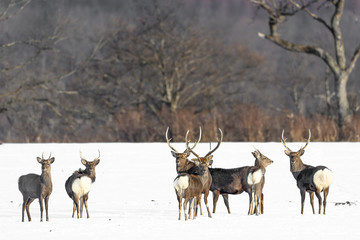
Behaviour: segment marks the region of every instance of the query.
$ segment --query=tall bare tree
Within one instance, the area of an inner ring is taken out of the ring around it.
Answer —
[[[352,114],[349,108],[347,85],[350,76],[360,55],[360,44],[357,46],[348,62],[346,57],[342,31],[340,23],[343,15],[345,0],[309,0],[307,1],[299,0],[248,0],[267,12],[269,19],[268,21],[270,34],[258,33],[259,37],[266,39],[287,50],[295,52],[310,54],[320,58],[329,68],[333,74],[335,80],[336,106],[338,118],[338,125],[342,127],[344,123],[351,121]],[[313,20],[319,23],[328,31],[329,31],[333,41],[333,48],[334,56],[328,51],[318,46],[308,45],[302,44],[295,41],[287,41],[279,30],[280,25],[284,24],[288,18],[300,12],[303,12],[310,16]],[[319,10],[323,9],[324,4],[332,6],[333,12],[330,14],[331,18],[328,22],[320,13]]]

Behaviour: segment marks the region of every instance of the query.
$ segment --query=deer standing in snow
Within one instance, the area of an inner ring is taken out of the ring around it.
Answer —
[[[218,168],[211,168],[209,169],[212,176],[212,183],[210,189],[213,193],[213,213],[215,213],[219,195],[222,195],[229,214],[231,213],[228,200],[228,194],[240,194],[245,191],[249,194],[249,207],[248,214],[250,215],[254,213],[259,214],[263,214],[263,205],[264,199],[262,191],[264,186],[266,167],[274,162],[257,150],[252,153],[255,158],[254,166],[245,166],[237,168],[228,169]]]
[[[85,205],[87,216],[88,219],[89,217],[88,207],[87,203],[88,197],[92,183],[95,182],[95,167],[99,164],[100,160],[100,150],[99,152],[99,156],[92,161],[88,161],[82,157],[81,151],[80,153],[81,163],[86,167],[85,170],[80,169],[76,171],[69,177],[65,183],[65,187],[66,191],[69,196],[73,201],[73,212],[72,216],[74,219],[75,209],[77,212],[77,218],[79,218],[79,200],[80,202],[80,218],[82,218],[83,205]]]
[[[304,147],[301,147],[299,151],[294,152],[288,147],[286,145],[284,137],[284,129],[282,132],[281,140],[285,148],[286,148],[285,153],[290,159],[290,170],[297,183],[298,188],[300,189],[301,199],[301,214],[303,214],[305,197],[305,193],[308,192],[310,196],[310,200],[312,208],[313,214],[315,214],[314,205],[314,192],[318,199],[319,205],[319,214],[321,214],[322,198],[320,194],[322,192],[324,192],[324,199],[323,203],[324,207],[323,214],[325,214],[327,196],[329,192],[329,188],[333,180],[333,174],[331,170],[324,166],[318,166],[314,167],[303,163],[300,157],[304,154],[304,150],[310,142],[311,132],[309,128],[309,136],[307,141]]]
[[[33,174],[29,174],[20,176],[18,180],[18,187],[23,196],[22,213],[22,222],[24,222],[24,216],[25,208],[28,216],[28,221],[31,221],[31,218],[29,208],[30,204],[37,198],[39,199],[41,216],[40,221],[43,221],[43,199],[45,203],[46,217],[46,221],[49,221],[48,212],[48,205],[49,197],[52,192],[51,168],[51,164],[54,162],[55,158],[50,155],[48,159],[44,159],[43,155],[42,153],[42,158],[37,157],[37,161],[42,165],[42,171],[41,175]]]

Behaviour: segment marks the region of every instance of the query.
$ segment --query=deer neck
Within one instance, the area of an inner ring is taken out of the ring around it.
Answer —
[[[92,182],[95,182],[96,178],[95,171],[91,172],[90,171],[87,167],[85,170],[85,173],[91,178]]]
[[[306,166],[308,165],[306,165],[302,162],[300,158],[298,158],[295,162],[290,161],[290,170],[292,173],[295,179],[296,179],[300,172],[308,167]]]
[[[51,169],[46,169],[48,170],[42,170],[42,173],[40,177],[41,178],[41,182],[45,184],[47,186],[52,186],[51,173]]]
[[[265,174],[266,170],[266,167],[260,162],[262,161],[258,161],[256,158],[254,165],[256,167],[261,168],[263,173]]]

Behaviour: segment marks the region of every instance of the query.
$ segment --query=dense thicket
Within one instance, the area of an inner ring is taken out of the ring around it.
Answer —
[[[267,32],[266,16],[248,2],[235,0],[217,1],[168,1],[64,0],[60,1],[28,0],[14,1],[8,0],[0,2],[0,141],[7,142],[142,141],[164,141],[165,128],[170,125],[171,133],[175,141],[183,141],[187,128],[197,132],[198,127],[202,126],[204,133],[203,141],[215,140],[218,126],[224,130],[224,141],[279,141],[282,129],[286,129],[290,140],[302,141],[308,128],[312,128],[312,139],[320,141],[358,141],[360,132],[359,101],[360,74],[359,67],[355,68],[348,83],[350,107],[354,116],[351,122],[339,128],[336,119],[333,100],[334,82],[327,68],[320,60],[286,52],[268,42],[257,37],[257,31]],[[345,43],[352,49],[359,41],[359,18],[360,4],[356,1],[347,1],[342,22]],[[317,24],[301,14],[292,19],[284,29],[288,35],[301,41],[308,41],[308,36],[300,34],[297,30],[303,28],[316,33],[317,38],[313,40],[325,47],[332,44],[324,33],[318,31]],[[328,9],[324,6],[321,13],[325,15]]]

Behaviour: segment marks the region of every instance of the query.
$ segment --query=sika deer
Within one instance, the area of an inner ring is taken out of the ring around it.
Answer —
[[[212,178],[211,174],[209,170],[209,166],[212,165],[213,159],[212,161],[213,156],[212,154],[218,149],[221,143],[223,138],[223,134],[220,128],[219,127],[220,136],[220,140],[218,137],[218,142],[216,147],[212,150],[207,153],[204,157],[199,157],[199,155],[194,152],[193,149],[188,148],[190,152],[192,152],[197,158],[200,161],[204,168],[205,172],[201,177],[202,185],[203,183],[202,193],[204,193],[204,201],[207,209],[208,215],[208,217],[212,217],[208,205],[207,197],[208,197],[210,189],[212,182]],[[202,214],[201,204],[199,200],[197,204],[200,204],[201,214]],[[186,137],[186,139],[187,147],[189,142]],[[192,159],[195,160],[197,159]]]
[[[54,162],[55,158],[50,155],[48,159],[44,159],[43,155],[42,153],[42,158],[37,157],[37,161],[42,165],[42,171],[41,175],[33,174],[22,175],[18,180],[18,187],[23,196],[22,215],[22,222],[24,222],[24,216],[25,208],[28,216],[28,221],[31,221],[31,218],[29,208],[30,204],[37,198],[39,199],[41,216],[40,221],[43,221],[43,199],[45,203],[46,217],[46,221],[49,221],[48,212],[48,205],[49,197],[52,192],[51,168],[51,164]]]
[[[187,147],[183,153],[179,153],[170,143],[171,139],[170,140],[168,136],[169,126],[166,131],[166,135],[165,135],[167,142],[168,146],[174,151],[171,151],[172,155],[176,160],[176,170],[178,174],[183,173],[196,174],[199,169],[193,161],[189,161],[188,157],[189,157],[191,153],[189,147],[188,149],[188,145],[186,145]],[[191,150],[195,148],[200,141],[202,132],[200,127],[198,140],[195,143]],[[187,141],[189,130],[188,130],[185,137],[185,141]]]
[[[262,190],[264,186],[265,180],[265,170],[267,166],[274,162],[262,154],[259,150],[254,151],[256,152],[251,152],[255,158],[254,166],[246,166],[238,168],[227,169],[217,168],[211,168],[209,169],[212,176],[212,183],[210,189],[213,193],[213,213],[217,212],[216,211],[216,205],[220,194],[222,195],[229,214],[231,213],[228,200],[228,194],[240,194],[245,191],[249,194],[249,209],[248,213],[249,215],[254,213],[254,210],[258,214],[263,214],[263,197]],[[255,204],[255,210],[253,207]]]
[[[197,204],[201,199],[201,195],[203,187],[203,184],[201,179],[202,175],[197,175],[185,173],[180,173],[175,179],[173,184],[174,186],[178,201],[179,205],[179,215],[178,220],[181,220],[181,212],[183,197],[184,199],[184,207],[185,220],[188,220],[187,213],[187,203],[188,203],[190,199],[194,199],[195,208],[195,212],[193,216],[194,220],[197,214]],[[200,168],[202,168],[202,164],[197,160],[195,160],[194,164]],[[191,205],[189,211],[189,215],[191,218]],[[201,172],[204,173],[204,171]]]
[[[313,214],[315,214],[314,205],[314,192],[318,199],[319,205],[319,214],[321,214],[322,199],[320,194],[323,190],[324,194],[324,199],[323,203],[324,207],[323,214],[325,214],[327,196],[329,192],[329,188],[333,180],[333,174],[331,170],[324,166],[320,166],[314,167],[303,163],[300,157],[304,154],[304,150],[310,142],[311,132],[309,128],[309,136],[307,141],[304,147],[302,147],[296,152],[292,151],[288,146],[287,148],[284,137],[284,129],[282,132],[281,140],[285,148],[286,148],[285,153],[290,159],[290,170],[294,177],[300,190],[301,196],[301,214],[303,214],[304,205],[305,197],[305,193],[308,192],[310,196],[310,200],[312,208]]]
[[[92,183],[95,182],[95,167],[99,164],[100,160],[100,150],[99,152],[99,156],[92,161],[88,161],[82,157],[81,151],[80,153],[81,163],[86,167],[85,170],[80,169],[76,171],[69,177],[65,183],[65,187],[66,191],[69,196],[73,201],[73,212],[72,216],[74,219],[75,209],[77,212],[77,218],[79,218],[79,200],[80,202],[80,218],[82,218],[83,207],[84,203],[85,205],[87,216],[88,219],[89,217],[88,207],[87,203],[88,197]]]

